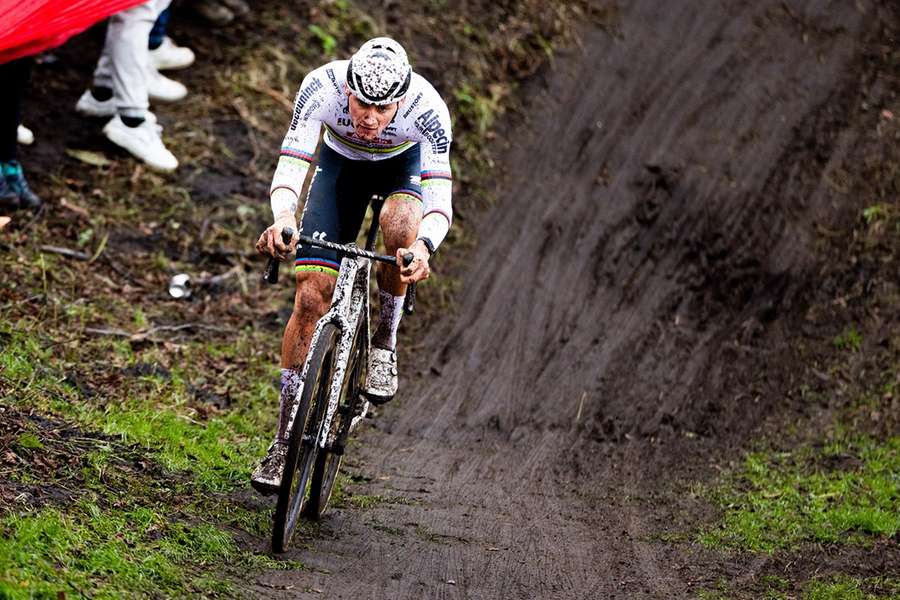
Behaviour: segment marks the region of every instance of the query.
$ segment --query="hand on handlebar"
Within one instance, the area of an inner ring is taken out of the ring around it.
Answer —
[[[408,284],[417,282],[428,278],[430,274],[429,260],[430,254],[428,250],[423,243],[418,241],[409,248],[402,248],[398,249],[396,255],[398,263],[400,266],[401,282]],[[407,253],[411,253],[414,259],[405,267],[403,258]]]
[[[262,233],[256,244],[256,248],[259,253],[264,255],[271,256],[282,262],[288,260],[289,255],[294,252],[298,241],[298,237],[296,220],[291,217],[283,217],[278,219]],[[295,232],[289,244],[285,244],[281,236],[281,231],[286,228],[290,228]]]

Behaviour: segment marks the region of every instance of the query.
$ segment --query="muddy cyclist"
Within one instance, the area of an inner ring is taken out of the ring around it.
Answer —
[[[312,71],[304,79],[297,94],[290,127],[284,139],[269,193],[275,222],[262,233],[256,245],[257,251],[284,261],[296,248],[295,267],[296,290],[293,310],[282,340],[280,414],[275,439],[251,478],[252,486],[262,493],[274,493],[280,484],[286,449],[286,429],[292,402],[302,385],[301,374],[316,322],[328,309],[341,259],[332,251],[297,244],[297,233],[287,245],[281,238],[282,229],[290,228],[297,232],[296,213],[304,181],[312,163],[323,125],[324,140],[303,208],[299,231],[314,238],[341,243],[355,242],[372,195],[386,198],[379,219],[386,251],[399,257],[411,251],[415,259],[405,268],[380,264],[376,275],[380,300],[379,324],[373,335],[366,380],[366,396],[375,404],[391,400],[398,388],[396,341],[407,284],[429,277],[429,258],[444,239],[452,222],[450,158],[451,130],[449,112],[442,98],[427,80],[412,71],[404,48],[392,39],[381,37],[368,40],[349,60],[332,61]]]

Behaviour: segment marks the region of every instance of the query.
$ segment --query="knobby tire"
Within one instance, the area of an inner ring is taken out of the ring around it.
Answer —
[[[360,317],[354,336],[342,384],[339,405],[343,409],[335,413],[328,439],[331,444],[317,453],[311,481],[309,498],[303,514],[311,519],[317,520],[325,513],[330,499],[341,463],[343,450],[349,438],[352,419],[358,412],[358,403],[363,402],[360,396],[365,378],[367,359],[365,336],[362,331],[366,321]]]
[[[306,376],[295,419],[289,435],[289,445],[275,512],[272,542],[273,552],[283,552],[288,546],[300,516],[307,502],[308,485],[315,461],[318,435],[327,404],[332,370],[340,332],[334,324],[327,324],[323,328],[310,353]]]

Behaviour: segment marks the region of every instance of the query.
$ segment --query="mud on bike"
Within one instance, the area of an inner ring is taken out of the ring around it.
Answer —
[[[369,293],[372,261],[397,265],[397,258],[374,253],[379,216],[384,199],[375,195],[372,200],[373,218],[362,250],[354,244],[342,245],[301,235],[298,243],[335,250],[342,257],[330,308],[317,322],[301,376],[303,386],[294,401],[288,424],[288,450],[273,521],[272,547],[274,552],[282,552],[287,548],[300,517],[318,520],[326,510],[351,431],[367,415],[369,403],[364,394],[370,339],[370,308]],[[263,278],[269,283],[277,283],[278,261],[270,259]],[[407,314],[413,313],[415,298],[415,283],[408,286],[404,309]],[[281,233],[286,244],[290,241],[293,232],[287,229]],[[413,259],[411,252],[403,257],[404,267]]]

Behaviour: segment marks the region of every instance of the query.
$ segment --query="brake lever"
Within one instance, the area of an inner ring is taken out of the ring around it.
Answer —
[[[412,283],[408,285],[405,297],[403,308],[405,314],[409,315],[413,314],[415,308],[416,294],[416,283]],[[402,260],[403,266],[408,266],[414,261],[414,255],[411,251],[402,256]]]
[[[280,262],[274,257],[270,257],[268,261],[262,278],[264,282],[272,285],[278,283],[279,273],[279,266]],[[281,231],[282,242],[287,245],[289,245],[295,233],[291,227],[286,227]]]

